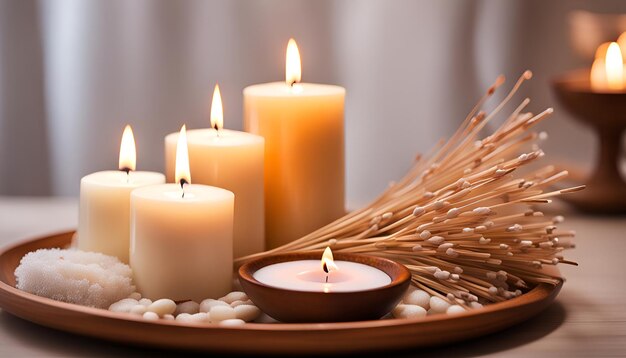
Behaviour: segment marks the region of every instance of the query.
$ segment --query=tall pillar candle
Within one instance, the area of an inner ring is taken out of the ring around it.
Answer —
[[[226,189],[233,192],[235,196],[234,217],[234,233],[233,242],[234,257],[240,257],[263,251],[265,247],[264,232],[264,191],[263,181],[264,141],[263,137],[243,132],[223,129],[223,118],[221,100],[218,87],[216,85],[211,110],[211,128],[191,130],[187,131],[187,137],[189,152],[190,169],[194,177],[194,183],[210,185]],[[165,145],[166,171],[168,182],[174,181],[176,146],[179,134],[173,133],[165,137]]]
[[[180,133],[177,154],[177,167],[176,184],[167,184],[142,188],[133,191],[131,195],[131,251],[130,262],[133,269],[134,280],[139,292],[150,299],[169,298],[176,300],[194,300],[198,302],[206,298],[218,298],[230,292],[232,284],[233,246],[233,220],[234,198],[233,193],[224,189],[198,184],[191,184],[191,178],[188,165],[181,164],[181,150],[186,152],[185,135]]]
[[[77,238],[77,246],[80,250],[98,252],[117,257],[125,263],[129,263],[130,223],[130,194],[132,190],[143,186],[165,183],[165,176],[160,173],[140,171],[135,171],[135,146],[131,128],[127,126],[124,133],[120,150],[120,171],[103,171],[90,174],[82,178],[80,184],[80,195],[79,224]]]
[[[248,86],[244,91],[244,124],[246,130],[264,137],[266,148],[265,169],[266,241],[268,248],[273,248],[290,242],[331,222],[344,214],[344,190],[345,170],[344,147],[344,107],[345,89],[339,86],[304,83],[300,83],[300,62],[295,43],[291,39],[287,53],[287,81]]]

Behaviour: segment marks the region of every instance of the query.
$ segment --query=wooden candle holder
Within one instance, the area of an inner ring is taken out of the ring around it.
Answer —
[[[273,255],[248,262],[239,268],[239,274],[240,282],[244,290],[256,305],[272,317],[282,322],[333,322],[371,320],[380,318],[391,311],[399,302],[410,284],[411,274],[402,264],[386,259],[377,257],[337,252],[333,254],[335,260],[351,261],[375,267],[390,276],[391,282],[384,286],[368,290],[348,292],[315,292],[288,290],[263,284],[254,278],[254,273],[261,268],[276,263],[301,260],[320,260],[323,251],[308,251],[304,252]]]
[[[562,197],[582,211],[603,214],[619,214],[626,213],[626,184],[621,176],[619,165],[621,154],[621,137],[626,127],[626,91],[618,92],[604,92],[592,91],[589,78],[589,71],[576,71],[553,81],[552,86],[557,98],[569,113],[582,122],[592,127],[598,135],[600,145],[597,164],[591,176],[587,181],[587,189],[577,195]]]

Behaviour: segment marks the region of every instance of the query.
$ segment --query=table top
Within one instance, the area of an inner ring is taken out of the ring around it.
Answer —
[[[543,357],[566,356],[575,357],[626,356],[626,280],[624,276],[626,269],[626,217],[596,217],[570,213],[562,225],[577,232],[577,248],[566,253],[567,257],[578,262],[580,266],[576,267],[563,266],[562,271],[567,280],[556,302],[542,313],[526,322],[501,332],[452,346],[423,350],[397,352],[397,356],[444,357],[482,356],[487,357]],[[91,357],[106,356],[133,356],[164,353],[158,350],[133,347],[93,339],[57,331],[22,320],[0,310],[0,357],[35,356]],[[17,241],[57,232],[71,230],[77,226],[77,200],[73,198],[44,198],[0,197],[0,246]]]

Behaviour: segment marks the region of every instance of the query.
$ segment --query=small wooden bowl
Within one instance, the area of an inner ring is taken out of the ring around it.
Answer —
[[[391,282],[384,286],[369,290],[349,292],[310,292],[291,290],[270,286],[262,283],[254,278],[254,273],[261,268],[273,264],[284,262],[302,260],[320,260],[323,251],[308,251],[304,252],[273,255],[250,261],[239,268],[239,274],[240,282],[244,290],[256,305],[273,318],[283,322],[337,322],[371,320],[378,319],[388,313],[398,304],[410,283],[411,275],[407,268],[400,264],[384,258],[337,252],[333,253],[334,259],[359,263],[374,267],[386,273],[391,278]]]

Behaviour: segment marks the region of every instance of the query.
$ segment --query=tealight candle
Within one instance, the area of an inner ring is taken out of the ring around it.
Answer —
[[[360,263],[348,261],[334,261],[331,250],[327,248],[323,255],[321,263],[317,260],[302,260],[283,262],[265,266],[254,273],[253,277],[261,283],[279,288],[292,290],[312,292],[350,292],[367,290],[388,285],[392,279],[384,272],[374,267]]]
[[[220,297],[231,291],[232,281],[233,247],[233,214],[234,196],[232,192],[220,188],[198,184],[191,184],[185,129],[184,125],[179,135],[176,164],[176,184],[166,184],[142,188],[133,191],[131,197],[131,243],[130,262],[138,291],[150,299],[169,298],[177,301],[184,300],[192,300],[199,302],[206,297]]]
[[[130,222],[130,195],[132,190],[144,186],[165,183],[165,176],[161,173],[141,171],[135,171],[136,163],[136,152],[134,139],[131,127],[127,125],[124,131],[120,148],[119,171],[103,171],[90,174],[82,178],[80,184],[80,200],[79,223],[77,238],[77,246],[79,250],[97,252],[117,257],[126,264],[129,260]]]
[[[410,284],[411,275],[407,268],[401,264],[384,258],[347,253],[337,253],[335,262],[331,251],[328,247],[323,254],[315,251],[296,252],[267,256],[252,260],[241,266],[238,271],[240,284],[252,301],[264,312],[273,318],[283,322],[327,322],[377,319],[388,313],[395,307]]]

